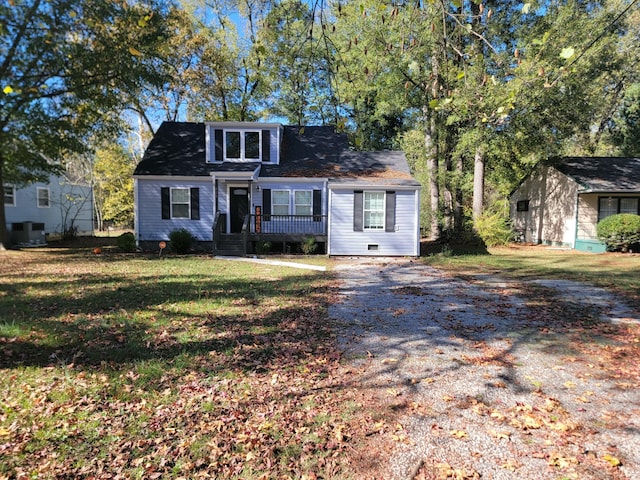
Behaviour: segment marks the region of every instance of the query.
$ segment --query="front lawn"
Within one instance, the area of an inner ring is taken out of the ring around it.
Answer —
[[[360,428],[362,408],[350,391],[341,387],[338,360],[331,331],[325,320],[332,280],[329,274],[282,267],[215,260],[208,256],[168,257],[117,254],[105,248],[99,256],[86,247],[0,252],[0,446],[0,478],[305,478],[351,478],[346,458],[349,434]]]

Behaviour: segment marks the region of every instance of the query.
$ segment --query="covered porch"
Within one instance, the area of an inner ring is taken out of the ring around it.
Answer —
[[[226,214],[218,213],[215,218],[213,228],[213,255],[231,255],[240,256],[250,254],[265,253],[270,247],[283,253],[296,253],[291,251],[291,246],[313,240],[316,244],[326,246],[328,232],[327,223],[327,215],[300,215],[246,214],[240,233],[227,232],[227,223]]]

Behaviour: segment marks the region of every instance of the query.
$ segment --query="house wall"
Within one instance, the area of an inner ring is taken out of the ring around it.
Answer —
[[[25,222],[44,223],[45,234],[58,234],[70,227],[72,220],[78,234],[93,234],[93,202],[90,186],[66,183],[60,177],[52,177],[48,183],[35,183],[23,188],[15,189],[15,205],[5,205],[7,231],[11,231],[12,223]],[[48,188],[50,207],[39,207],[37,197],[38,188]]]
[[[578,184],[552,167],[540,167],[525,180],[511,196],[510,201],[510,216],[514,230],[523,232],[525,242],[542,243],[551,245],[574,246],[576,235],[576,211]],[[527,211],[517,211],[517,202],[529,201]]]
[[[419,190],[396,190],[396,202],[395,231],[391,232],[379,231],[354,231],[354,188],[348,188],[332,187],[329,191],[329,243],[328,254],[333,255],[378,256],[419,256]],[[391,190],[383,188],[363,188],[370,191]]]
[[[597,233],[596,229],[598,218],[598,194],[581,194],[578,198],[578,222],[577,239],[597,240]]]
[[[151,179],[137,178],[135,183],[136,235],[138,242],[168,240],[171,231],[185,227],[199,241],[212,241],[212,229],[214,217],[213,184],[211,178],[195,179],[172,179],[168,177],[164,179]],[[200,220],[184,219],[162,219],[161,187],[168,187],[199,188],[199,208]]]

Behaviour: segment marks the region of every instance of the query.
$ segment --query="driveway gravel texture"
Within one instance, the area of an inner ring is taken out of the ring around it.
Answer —
[[[380,402],[380,416],[371,420],[371,444],[384,443],[391,446],[371,453],[371,469],[363,468],[363,477],[391,479],[640,479],[640,395],[637,358],[621,358],[618,371],[597,352],[605,352],[615,358],[618,346],[606,328],[618,333],[620,326],[634,327],[640,316],[605,290],[573,282],[539,280],[534,283],[549,301],[543,308],[508,281],[488,275],[461,280],[414,259],[349,259],[338,260],[336,270],[340,285],[338,300],[328,311],[336,326],[340,348],[353,373],[351,385],[368,392]],[[394,414],[393,424],[384,422]]]

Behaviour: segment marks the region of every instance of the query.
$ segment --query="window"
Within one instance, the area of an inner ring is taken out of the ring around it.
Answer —
[[[289,192],[286,190],[272,190],[272,209],[271,213],[274,215],[289,215]]]
[[[190,188],[171,188],[171,218],[190,218]]]
[[[259,161],[261,157],[261,132],[257,131],[225,131],[225,159],[234,160],[238,160]]]
[[[49,208],[50,206],[49,189],[47,188],[38,187],[37,190],[37,204],[38,208]]]
[[[6,185],[4,187],[4,205],[7,206],[15,206],[16,204],[15,191],[15,187]]]
[[[516,211],[519,212],[525,212],[529,211],[529,200],[519,200],[518,202],[517,200]]]
[[[384,229],[384,192],[364,192],[364,204],[363,208],[364,218],[364,229]]]
[[[619,213],[625,213],[638,214],[638,198],[620,198],[620,202]]]
[[[600,221],[606,217],[620,213],[640,214],[639,203],[639,197],[600,197],[598,205],[598,221]]]
[[[303,215],[310,216],[312,215],[313,203],[312,190],[306,191],[294,191],[294,215]]]

